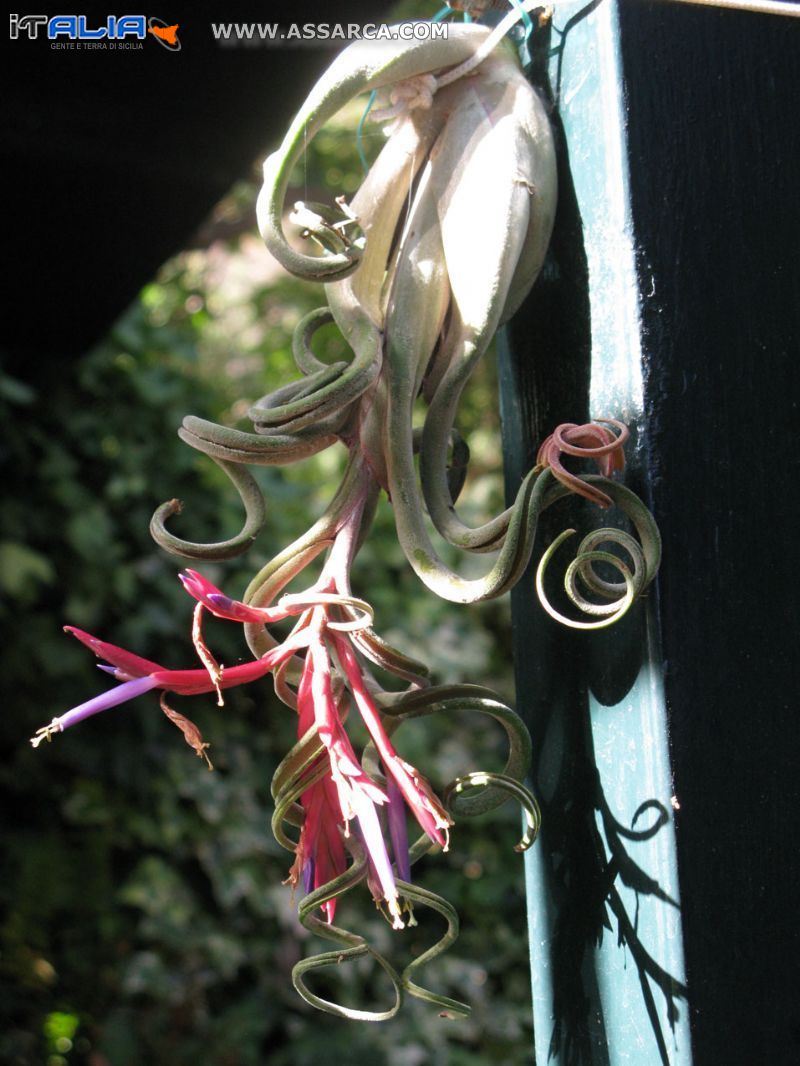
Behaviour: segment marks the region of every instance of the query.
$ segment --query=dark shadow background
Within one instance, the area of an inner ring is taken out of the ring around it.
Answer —
[[[800,734],[798,710],[796,561],[798,348],[800,344],[800,125],[800,20],[649,3],[622,5],[623,60],[627,87],[634,222],[640,247],[640,274],[648,368],[646,383],[647,439],[654,510],[665,540],[660,599],[675,784],[682,808],[675,817],[696,1061],[794,1063],[800,1046],[797,898],[800,886],[797,753]]]
[[[7,281],[8,314],[4,342],[17,370],[35,352],[37,363],[77,355],[105,334],[115,318],[169,256],[182,248],[210,210],[260,154],[278,141],[311,84],[335,55],[337,47],[222,47],[212,36],[210,21],[269,21],[287,25],[309,21],[365,22],[379,19],[380,10],[360,0],[343,0],[332,13],[310,3],[222,3],[174,4],[162,21],[179,24],[180,52],[172,53],[148,37],[141,51],[53,52],[46,40],[2,39],[6,122],[1,155],[12,195],[2,223],[3,243],[16,264]],[[108,8],[83,8],[92,26],[105,24]]]

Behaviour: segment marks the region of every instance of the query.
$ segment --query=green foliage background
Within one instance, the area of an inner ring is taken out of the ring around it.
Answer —
[[[83,725],[34,752],[26,740],[36,728],[105,687],[91,654],[60,630],[71,623],[170,666],[191,665],[190,603],[175,577],[182,563],[154,547],[147,526],[155,505],[178,494],[186,504],[175,530],[197,540],[229,537],[242,521],[237,497],[215,465],[180,442],[174,432],[187,412],[239,424],[251,402],[294,374],[289,345],[292,326],[322,299],[320,291],[270,271],[252,221],[253,186],[244,183],[217,209],[202,244],[167,263],[100,346],[48,376],[41,391],[0,376],[4,489],[0,533],[4,761],[0,767],[4,827],[0,980],[0,1061],[27,1066],[134,1066],[138,1063],[306,1066],[342,1059],[399,1066],[530,1061],[530,1009],[521,860],[511,851],[520,826],[511,804],[489,820],[457,825],[449,853],[424,859],[414,876],[455,903],[462,917],[462,937],[450,955],[430,969],[429,983],[474,1005],[472,1020],[450,1023],[412,999],[394,1022],[361,1026],[314,1012],[296,996],[289,981],[292,963],[315,947],[295,919],[289,889],[281,885],[291,861],[270,836],[270,776],[295,737],[292,713],[275,699],[268,680],[230,693],[222,710],[208,696],[179,701],[213,746],[214,774],[192,755],[151,694]],[[507,604],[462,608],[440,602],[415,579],[396,541],[390,505],[383,501],[372,536],[354,567],[354,591],[372,600],[379,633],[432,665],[437,679],[486,683],[511,698]],[[258,544],[240,560],[201,569],[232,595],[240,595],[253,571],[310,525],[334,489],[344,450],[338,447],[295,468],[257,470],[268,500],[270,521]],[[500,733],[473,716],[458,728],[427,720],[403,726],[397,739],[400,750],[440,788],[460,772],[501,768],[505,754]],[[476,521],[501,507],[499,432],[493,371],[486,366],[465,401],[461,427],[474,449],[464,512]],[[398,936],[377,917],[366,894],[342,906],[351,927],[364,928],[399,959],[423,950],[438,934],[433,918]],[[350,191],[359,183],[353,140],[333,130],[318,138],[306,181]],[[387,990],[368,965],[335,971],[327,993],[357,1005],[386,1002]],[[210,623],[207,637],[224,662],[248,657],[237,626]],[[324,356],[341,357],[343,344],[331,328],[324,337]]]

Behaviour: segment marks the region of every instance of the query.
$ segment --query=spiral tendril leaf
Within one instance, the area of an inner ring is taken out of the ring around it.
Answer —
[[[443,802],[447,805],[453,793],[459,794],[468,788],[485,788],[490,786],[506,792],[518,800],[523,810],[526,821],[526,830],[522,838],[514,848],[518,853],[527,850],[534,844],[541,827],[541,811],[533,794],[515,778],[506,775],[480,771],[482,772],[472,772],[456,779],[447,786],[443,794]]]
[[[292,982],[299,995],[309,1004],[325,1012],[351,1020],[377,1022],[391,1020],[402,1006],[404,988],[402,980],[390,962],[360,935],[320,920],[313,912],[324,903],[342,896],[366,877],[367,869],[366,855],[354,839],[350,838],[347,843],[355,861],[344,873],[302,898],[298,906],[298,913],[301,923],[307,930],[342,946],[339,950],[320,953],[296,963],[292,971]],[[358,959],[370,955],[389,977],[394,991],[394,1004],[384,1011],[369,1011],[348,1007],[320,997],[308,988],[305,979],[308,974],[320,969]]]
[[[156,510],[151,520],[150,531],[153,538],[162,548],[174,554],[193,559],[227,559],[235,557],[246,551],[253,543],[266,521],[266,509],[263,495],[258,485],[248,470],[226,460],[212,456],[217,464],[228,476],[236,488],[245,507],[246,517],[245,523],[239,534],[225,541],[207,544],[188,541],[175,536],[166,528],[165,521],[182,510],[180,500],[174,499],[163,504]]]
[[[564,541],[575,534],[575,529],[567,529],[558,536],[543,554],[536,571],[536,592],[541,605],[554,620],[570,628],[584,630],[594,630],[608,627],[623,618],[635,601],[644,579],[637,580],[623,561],[610,552],[594,551],[586,551],[578,555],[566,572],[564,584],[568,596],[580,609],[587,610],[582,604],[588,602],[578,595],[574,585],[575,574],[582,568],[593,562],[605,562],[616,568],[625,581],[625,593],[613,606],[615,612],[596,622],[584,622],[572,619],[559,612],[550,602],[544,590],[544,575],[548,565],[555,553]],[[587,613],[603,613],[603,606],[598,612],[596,605],[590,604]]]
[[[439,1008],[441,1016],[453,1018],[467,1018],[472,1011],[468,1005],[452,998],[432,991],[416,983],[411,977],[450,948],[455,942],[459,934],[459,919],[455,908],[446,900],[437,894],[407,882],[398,881],[398,887],[404,896],[415,904],[426,906],[442,915],[447,923],[447,929],[440,939],[406,966],[401,975],[402,988],[411,995]]]
[[[583,557],[601,543],[615,543],[628,553],[633,564],[633,579],[637,589],[637,594],[642,591],[646,569],[646,563],[642,549],[636,540],[627,533],[616,528],[603,528],[591,532],[583,538],[578,548],[576,563],[569,568],[565,578],[568,596],[579,609],[591,614],[610,614],[615,612],[616,604],[595,604],[581,596],[576,587],[575,578],[579,578],[588,590],[600,596],[615,599],[625,594],[625,582],[610,582],[599,577],[594,570],[591,561]]]

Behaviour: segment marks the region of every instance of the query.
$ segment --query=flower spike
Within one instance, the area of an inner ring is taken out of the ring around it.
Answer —
[[[64,628],[112,666],[102,668],[121,682],[118,686],[71,709],[63,715],[54,718],[48,726],[40,728],[30,741],[35,748],[42,742],[89,717],[134,698],[143,693],[156,688],[182,695],[191,695],[214,691],[218,688],[226,688],[256,680],[277,667],[303,646],[305,639],[301,634],[290,639],[261,658],[226,669],[216,684],[206,669],[170,670],[76,628],[68,626]]]
[[[357,706],[388,773],[394,778],[399,790],[422,828],[432,841],[447,850],[449,841],[448,833],[452,820],[426,780],[415,768],[400,758],[390,741],[374,703],[365,686],[363,676],[353,649],[345,640],[337,635],[332,638],[335,649]]]

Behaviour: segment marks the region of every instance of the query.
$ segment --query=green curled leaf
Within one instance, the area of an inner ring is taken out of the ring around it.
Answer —
[[[328,306],[322,306],[310,312],[302,318],[295,328],[292,341],[292,354],[297,367],[304,375],[310,375],[326,368],[330,365],[318,359],[311,348],[311,341],[317,330],[335,321],[333,313]]]
[[[590,560],[586,558],[587,553],[595,549],[598,544],[615,543],[629,554],[633,567],[633,581],[638,595],[643,587],[646,564],[643,550],[635,539],[624,531],[614,528],[601,528],[586,535],[579,545],[575,562],[571,564],[565,576],[565,587],[570,600],[583,612],[599,616],[616,613],[617,603],[599,604],[588,600],[578,591],[575,578],[580,578],[585,587],[597,595],[616,600],[624,595],[626,588],[625,582],[612,582],[602,579],[595,571]]]
[[[298,994],[309,1004],[327,1013],[352,1020],[378,1022],[390,1020],[397,1014],[403,1002],[403,985],[401,977],[385,957],[370,945],[361,935],[316,918],[315,911],[328,901],[342,896],[366,877],[367,861],[363,850],[351,837],[347,845],[354,857],[353,863],[343,874],[303,898],[298,905],[299,920],[307,930],[342,946],[339,950],[321,953],[300,961],[292,969],[292,982]],[[320,997],[310,990],[306,983],[307,974],[323,968],[370,955],[390,978],[394,992],[394,1003],[385,1011],[369,1011],[348,1007]]]
[[[326,308],[321,308],[304,317],[295,329],[293,348],[295,360],[307,376],[285,386],[262,398],[250,409],[249,414],[259,433],[278,433],[305,437],[338,432],[347,418],[352,405],[373,383],[381,371],[382,353],[379,333],[372,333],[367,343],[359,345],[352,360],[326,364],[316,359],[310,348],[310,340],[317,329],[333,320],[332,313]]]
[[[398,879],[397,886],[403,897],[417,905],[426,906],[436,911],[446,919],[447,930],[439,940],[405,967],[400,978],[403,989],[414,997],[429,1003],[438,1008],[442,1017],[457,1018],[467,1018],[471,1013],[471,1008],[465,1003],[432,991],[416,983],[411,977],[417,973],[454,944],[459,934],[459,919],[455,908],[444,898],[430,891]]]
[[[489,30],[473,25],[449,26],[448,39],[401,40],[382,41],[378,47],[371,41],[357,41],[340,54],[314,88],[300,109],[278,150],[268,157],[264,164],[264,183],[257,202],[257,215],[260,232],[270,251],[287,270],[299,277],[329,282],[344,279],[358,267],[363,249],[356,243],[319,257],[309,256],[296,251],[287,243],[282,224],[283,207],[292,170],[319,129],[356,95],[418,75],[457,64],[472,55],[489,35]],[[314,225],[315,235],[322,237],[319,226]]]
[[[437,713],[458,717],[464,712],[475,711],[488,715],[502,725],[508,738],[509,748],[505,766],[500,776],[523,782],[531,763],[531,744],[530,735],[523,721],[515,711],[501,701],[491,690],[473,685],[442,685],[407,694],[389,703],[381,703],[381,710],[388,718],[390,731],[396,729],[403,720],[431,715]],[[486,813],[502,805],[509,797],[507,789],[490,786],[471,796],[461,795],[453,797],[452,814],[470,816]]]
[[[223,469],[235,486],[245,507],[246,517],[242,530],[234,537],[224,541],[209,543],[198,543],[178,538],[167,529],[165,523],[168,518],[181,511],[181,502],[176,498],[163,504],[154,512],[150,525],[151,535],[159,546],[174,554],[193,559],[230,559],[243,553],[251,546],[266,521],[266,510],[263,494],[249,471],[227,461],[214,458],[215,463]]]
[[[466,789],[492,787],[506,792],[518,800],[523,810],[526,820],[526,831],[519,843],[514,847],[514,851],[521,852],[530,848],[537,838],[541,825],[541,811],[533,794],[515,778],[506,775],[488,772],[473,772],[456,779],[447,786],[442,796],[445,806],[450,807],[450,802],[454,795],[462,793]]]
[[[398,1013],[403,1001],[403,988],[400,976],[383,955],[365,942],[359,946],[321,953],[296,963],[292,970],[292,980],[294,988],[308,1004],[327,1013],[353,1021],[379,1022],[391,1020]],[[395,998],[391,1007],[383,1011],[369,1011],[345,1006],[323,998],[312,992],[306,984],[306,978],[309,973],[331,966],[339,966],[346,961],[351,961],[369,954],[387,974],[393,986]],[[326,926],[330,931],[336,927]]]

